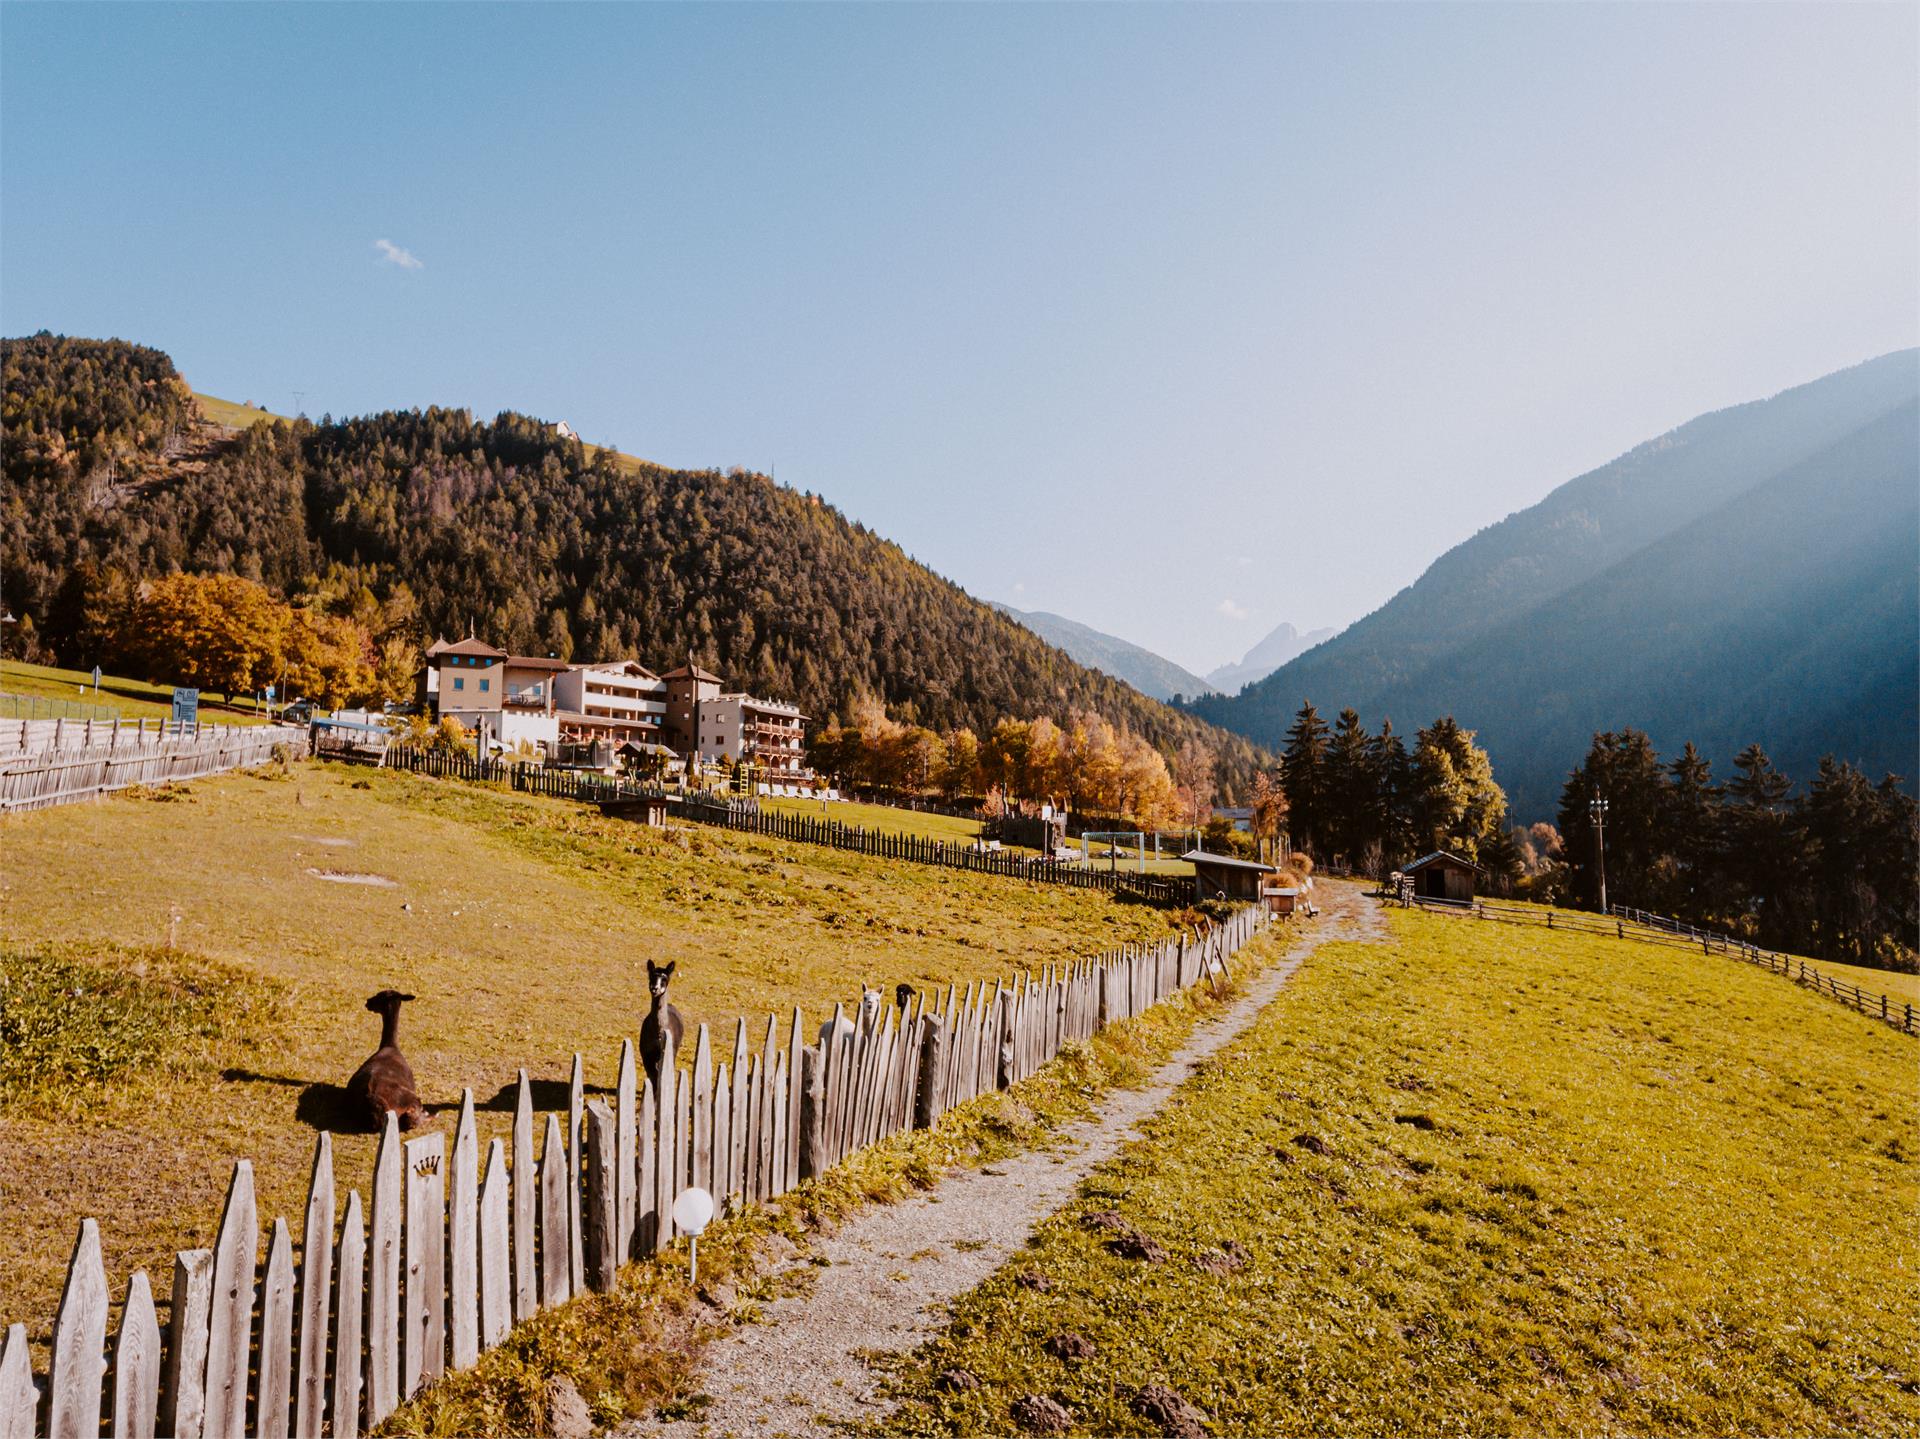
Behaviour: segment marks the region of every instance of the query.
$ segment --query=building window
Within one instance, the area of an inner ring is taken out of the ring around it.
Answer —
[[[456,691],[464,689],[464,677],[456,676],[453,679],[453,687]]]
[[[482,677],[479,681],[479,688],[481,692],[488,692],[490,688],[490,679]]]

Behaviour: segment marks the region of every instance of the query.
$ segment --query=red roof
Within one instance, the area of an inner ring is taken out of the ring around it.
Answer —
[[[688,678],[720,684],[720,678],[696,665],[683,665],[667,672],[662,678],[669,679]]]
[[[564,672],[572,668],[567,662],[545,657],[506,656],[507,668],[527,669],[555,672]]]

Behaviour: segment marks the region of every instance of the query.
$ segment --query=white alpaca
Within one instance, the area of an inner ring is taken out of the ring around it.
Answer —
[[[870,1031],[875,1027],[883,999],[880,991],[868,988],[862,980],[863,994],[854,1020],[841,1016],[838,1021],[837,1033],[841,1043],[849,1041],[856,1035],[856,1022],[860,1031]],[[836,1021],[830,1018],[822,1024],[818,1032],[819,1041],[825,1042],[836,1034]]]

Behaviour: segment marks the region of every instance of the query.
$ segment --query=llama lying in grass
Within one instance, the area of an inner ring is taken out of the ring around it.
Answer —
[[[396,1114],[401,1131],[410,1131],[427,1122],[426,1110],[418,1095],[412,1070],[397,1045],[397,1029],[400,1006],[415,997],[387,988],[368,999],[365,1008],[382,1016],[380,1046],[354,1073],[346,1085],[350,1115],[376,1133],[384,1127],[387,1114]]]
[[[818,1032],[819,1041],[825,1042],[837,1033],[841,1042],[851,1040],[858,1031],[872,1031],[877,1021],[882,1002],[881,991],[868,988],[862,981],[863,995],[854,1019],[840,1017],[837,1032],[835,1022],[831,1017],[822,1024]]]
[[[676,1055],[681,1050],[685,1027],[679,1012],[666,998],[676,961],[658,967],[651,960],[647,962],[650,1008],[640,1030],[640,1053],[646,1073],[655,1079],[657,1088],[667,1038],[671,1038]]]

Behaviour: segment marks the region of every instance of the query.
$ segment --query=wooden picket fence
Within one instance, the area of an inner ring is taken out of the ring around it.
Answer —
[[[66,733],[51,747],[9,752],[0,744],[0,812],[30,810],[78,801],[128,787],[179,782],[271,761],[276,746],[289,746],[297,754],[304,746],[304,737],[296,731],[268,726],[180,727],[156,721],[150,729],[146,723],[65,725]]]
[[[111,1298],[96,1219],[82,1219],[52,1330],[47,1374],[34,1374],[25,1325],[10,1324],[0,1344],[0,1439],[114,1439],[357,1436],[437,1378],[470,1365],[521,1321],[580,1292],[610,1289],[620,1264],[658,1253],[674,1242],[673,1201],[687,1187],[707,1188],[732,1210],[776,1197],[862,1149],[1029,1075],[1070,1043],[1138,1014],[1183,987],[1226,980],[1230,956],[1257,933],[1263,915],[1251,907],[1217,927],[998,982],[914,996],[904,1008],[864,1001],[811,1039],[796,1008],[786,1038],[770,1014],[758,1052],[750,1052],[748,1022],[737,1022],[731,1051],[717,1053],[700,1025],[689,1072],[677,1069],[670,1047],[657,1077],[639,1074],[631,1040],[620,1047],[613,1104],[585,1100],[582,1057],[574,1055],[568,1111],[537,1116],[524,1069],[509,1142],[492,1139],[481,1162],[471,1090],[464,1093],[450,1148],[440,1133],[403,1140],[391,1116],[378,1146],[369,1205],[353,1190],[339,1212],[328,1134],[318,1136],[296,1262],[294,1237],[284,1217],[270,1223],[263,1264],[251,1162],[236,1162],[214,1247],[179,1252],[173,1267],[170,1318],[163,1336],[147,1272],[134,1272],[110,1338]]]

